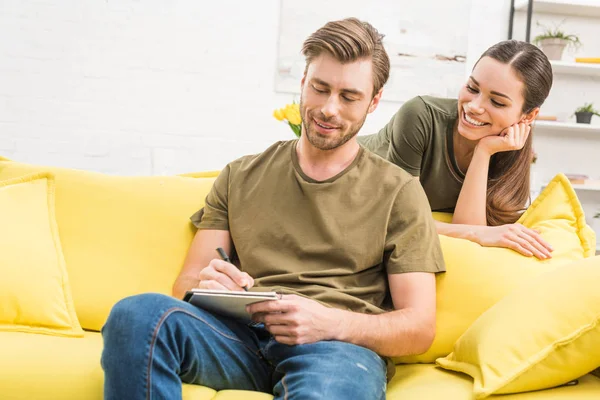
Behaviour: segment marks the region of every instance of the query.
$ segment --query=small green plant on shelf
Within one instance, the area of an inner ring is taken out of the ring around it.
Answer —
[[[576,117],[577,123],[585,123],[590,124],[592,116],[597,115],[595,116],[600,116],[600,112],[593,107],[593,103],[584,103],[584,105],[577,108],[574,113]]]
[[[544,30],[533,39],[533,43],[540,47],[550,60],[561,60],[564,49],[568,47],[575,50],[581,47],[582,43],[577,35],[565,33],[560,27],[564,21],[564,19],[560,24],[556,25],[552,28],[547,27],[539,23],[539,20],[536,24]]]

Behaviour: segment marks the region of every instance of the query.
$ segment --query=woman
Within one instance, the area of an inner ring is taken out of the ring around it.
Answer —
[[[528,203],[530,190],[529,177],[532,149],[531,124],[535,119],[552,86],[552,68],[546,56],[535,46],[525,42],[512,40],[501,42],[491,47],[481,56],[457,99],[446,99],[423,96],[414,98],[403,105],[387,125],[378,134],[359,137],[359,142],[365,147],[394,163],[420,179],[433,211],[453,212],[452,224],[437,222],[438,233],[471,240],[485,246],[509,247],[525,255],[545,259],[551,257],[552,247],[535,231],[515,223]]]

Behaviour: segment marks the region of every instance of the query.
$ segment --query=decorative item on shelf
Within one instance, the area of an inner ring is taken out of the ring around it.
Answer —
[[[589,176],[581,174],[565,174],[571,184],[584,184],[588,179],[589,181]]]
[[[600,116],[600,112],[593,108],[593,103],[585,103],[584,105],[576,109],[574,114],[576,118],[577,123],[581,123],[590,124],[592,116],[597,115],[595,116]]]
[[[576,63],[585,63],[600,64],[600,57],[593,58],[585,57],[578,57],[574,59]]]
[[[278,121],[282,121],[286,123],[297,137],[301,137],[301,122],[302,122],[299,108],[299,104],[293,102],[292,104],[288,104],[284,107],[279,109],[274,110],[273,115]]]
[[[561,60],[562,58],[563,52],[566,47],[571,47],[575,49],[579,48],[582,44],[578,36],[573,34],[567,34],[560,30],[560,26],[562,23],[554,27],[554,29],[548,28],[538,22],[536,24],[544,29],[542,33],[536,36],[533,40],[534,44],[538,45],[550,60]]]
[[[559,119],[555,116],[543,115],[538,115],[536,118],[536,120],[543,121],[556,121]]]

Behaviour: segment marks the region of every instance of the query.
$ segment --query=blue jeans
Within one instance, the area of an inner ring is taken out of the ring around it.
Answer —
[[[311,344],[291,346],[279,343],[260,325],[248,324],[214,314],[168,296],[157,294],[143,294],[123,299],[114,306],[102,331],[104,346],[101,363],[105,373],[104,399],[182,399],[182,382],[207,386],[217,390],[236,389],[259,391],[273,394],[276,399],[385,399],[386,385],[386,365],[382,358],[372,351],[362,347],[340,341],[324,341]]]

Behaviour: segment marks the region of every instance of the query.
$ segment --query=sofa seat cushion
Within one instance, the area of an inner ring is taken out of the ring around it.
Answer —
[[[469,376],[444,370],[432,364],[405,364],[396,366],[396,374],[388,385],[387,400],[410,400],[433,399],[473,400],[473,381]],[[498,396],[491,396],[490,399],[515,400],[594,400],[600,398],[600,378],[588,374],[578,380],[578,385],[568,386],[532,392]]]
[[[265,393],[249,391],[239,390],[222,390],[217,393],[213,400],[269,400],[274,399],[272,395]]]
[[[51,400],[103,400],[103,392],[104,376],[100,363],[102,348],[102,338],[100,333],[86,331],[83,338],[74,338],[15,332],[0,332],[0,399],[22,400],[38,399]],[[208,400],[214,398],[216,391],[207,387],[185,384],[182,391],[184,400]],[[254,399],[259,400],[261,393],[256,393]]]
[[[101,400],[103,396],[103,373],[100,363],[102,340],[100,333],[86,331],[83,338],[72,338],[14,332],[0,332],[0,398],[15,400],[35,399],[56,400]],[[471,400],[473,389],[472,379],[468,376],[453,372],[446,371],[431,364],[408,364],[397,366],[395,376],[388,386],[387,400],[451,399],[456,400]],[[527,393],[501,396],[502,400],[597,400],[600,392],[600,379],[589,374],[579,379],[578,385]],[[273,396],[263,393],[233,390],[224,390],[217,393],[212,389],[201,386],[183,384],[183,400],[270,400]]]
[[[217,393],[214,389],[198,385],[183,384],[182,391],[182,400],[207,400],[214,399]]]
[[[72,399],[101,400],[103,391],[103,372],[100,365],[100,357],[102,346],[101,334],[85,332],[83,338],[75,338],[16,332],[0,332],[0,397],[13,400],[38,399],[53,400]]]

